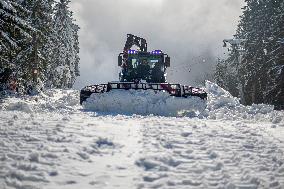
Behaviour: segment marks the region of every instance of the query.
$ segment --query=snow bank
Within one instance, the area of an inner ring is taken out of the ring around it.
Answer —
[[[220,87],[216,84],[209,81],[206,81],[206,91],[208,94],[208,99],[207,104],[210,109],[217,109],[223,107],[234,107],[240,105],[240,103],[238,99],[234,97],[227,91]]]
[[[272,105],[260,104],[254,104],[250,106],[245,106],[241,104],[238,98],[234,97],[227,91],[220,87],[216,84],[206,80],[206,91],[208,94],[207,106],[204,112],[199,117],[204,117],[212,119],[238,120],[243,119],[259,121],[270,121],[275,124],[277,123],[284,122],[284,111],[274,111],[274,107]]]
[[[88,98],[86,102],[83,103],[84,108],[95,111],[107,112],[127,114],[132,114],[149,115],[151,114],[165,116],[179,116],[186,115],[190,116],[195,115],[204,110],[206,105],[205,101],[197,97],[181,98],[171,96],[166,92],[161,91],[143,90],[113,90],[107,93],[97,94],[92,94],[90,98]]]
[[[43,92],[36,96],[29,96],[25,95],[21,96],[12,96],[5,98],[1,104],[0,109],[0,110],[13,111],[19,111],[27,113],[46,112],[71,112],[80,108],[79,101],[79,92],[75,90],[68,90],[50,89],[52,90],[47,90]]]

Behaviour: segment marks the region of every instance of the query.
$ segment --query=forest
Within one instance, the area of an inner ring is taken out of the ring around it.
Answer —
[[[284,0],[246,0],[246,6],[243,7],[243,13],[240,17],[240,21],[237,28],[234,38],[240,42],[231,45],[229,56],[225,59],[219,59],[217,63],[215,77],[217,84],[228,90],[231,94],[240,98],[242,103],[247,105],[264,103],[274,105],[276,109],[284,109]]]
[[[73,14],[69,9],[70,0],[62,0],[58,1],[50,0],[0,0],[0,91],[7,89],[25,93],[36,93],[43,88],[71,88],[73,85],[77,76],[79,76],[79,44],[78,35],[79,27],[73,18]]]

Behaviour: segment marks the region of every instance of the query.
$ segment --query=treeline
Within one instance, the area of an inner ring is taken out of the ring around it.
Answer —
[[[40,88],[68,88],[72,87],[77,76],[79,76],[79,48],[78,33],[79,27],[75,24],[72,13],[69,9],[68,5],[71,1],[67,0],[53,1],[55,0],[0,0],[0,85],[9,87],[11,81],[19,88],[32,88],[37,90]]]
[[[215,76],[217,83],[229,91],[235,96],[240,97],[242,102],[247,105],[254,103],[265,103],[274,105],[276,109],[284,109],[284,0],[246,0],[246,6],[243,7],[243,12],[234,38],[236,43],[232,43],[231,50],[227,59],[219,60],[217,66]]]

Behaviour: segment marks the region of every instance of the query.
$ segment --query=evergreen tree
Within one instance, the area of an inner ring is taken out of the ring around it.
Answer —
[[[262,99],[263,95],[256,95],[261,91],[261,73],[264,60],[264,54],[263,50],[264,46],[261,35],[263,36],[263,32],[265,28],[263,29],[261,24],[263,21],[264,12],[263,11],[263,3],[256,0],[249,0],[246,7],[245,7],[243,16],[241,21],[239,27],[242,27],[241,36],[244,36],[246,40],[245,45],[245,52],[240,67],[244,75],[242,77],[242,81],[244,88],[245,97],[245,101],[247,104],[256,103],[260,103]],[[236,36],[239,37],[239,35]]]
[[[231,59],[224,60],[218,59],[214,76],[214,78],[217,84],[223,88],[229,91],[234,96],[239,96],[237,73],[236,67],[235,66],[231,64]],[[235,57],[231,55],[230,58]],[[233,62],[237,60],[232,60]]]
[[[80,60],[79,53],[80,48],[79,47],[79,37],[78,33],[80,28],[78,25],[73,23],[73,41],[74,39],[73,48],[73,53],[75,54],[74,61],[74,68],[73,81],[74,84],[76,77],[80,76],[79,68],[79,64]]]
[[[283,14],[284,10],[283,5],[284,4],[282,0],[246,0],[247,5],[243,9],[243,14],[239,23],[235,37],[238,39],[245,39],[243,56],[237,51],[230,53],[229,58],[224,61],[226,65],[233,66],[236,70],[236,81],[242,87],[238,87],[239,93],[243,92],[242,99],[245,104],[260,103],[268,103],[273,104],[277,107],[280,107],[284,105],[283,101],[284,97],[283,76],[284,72],[283,67],[283,45],[280,40],[284,38],[284,18]],[[234,57],[238,57],[237,56],[242,58],[238,65],[234,64]],[[228,89],[234,93],[234,89]],[[217,70],[223,68],[219,66]]]
[[[49,68],[51,74],[50,75],[51,86],[59,88],[68,88],[72,87],[74,83],[76,78],[79,74],[79,55],[78,57],[79,49],[78,33],[79,27],[74,23],[74,19],[72,17],[72,13],[69,9],[68,5],[70,1],[68,0],[60,0],[55,6],[55,11],[53,23],[54,34],[53,35],[52,59],[52,63]]]
[[[24,18],[20,13],[27,13],[27,10],[25,9],[14,0],[0,0],[0,67],[14,67],[13,62],[15,56],[16,50],[20,48],[21,39],[27,40],[31,39],[30,33],[33,29],[27,22]]]
[[[266,103],[274,104],[277,109],[284,109],[284,13],[283,15],[284,9],[284,1],[274,1],[271,6],[273,7],[273,14],[271,18],[271,33],[269,47],[268,49],[269,59],[267,62],[269,68],[266,75],[269,76],[269,80],[266,91],[265,96]]]
[[[48,87],[68,88],[72,87],[77,76],[79,76],[79,44],[78,35],[79,27],[73,22],[72,13],[68,8],[69,0],[60,0],[53,9],[54,4],[54,0],[0,0],[0,72],[6,67],[12,67],[19,82],[27,87],[30,86],[35,89],[44,85]]]
[[[53,10],[52,6],[54,2],[53,0],[26,0],[22,2],[22,6],[29,10],[29,14],[27,16],[28,21],[33,27],[36,31],[32,35],[32,40],[26,41],[24,42],[22,50],[18,55],[18,64],[20,65],[21,69],[19,73],[27,85],[32,83],[35,87],[39,87],[41,83],[45,81],[46,72],[46,68],[50,62],[47,45],[50,40],[49,40],[52,29],[51,27]]]

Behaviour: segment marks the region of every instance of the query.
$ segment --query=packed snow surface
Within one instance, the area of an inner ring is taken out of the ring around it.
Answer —
[[[121,90],[104,96],[107,100],[103,102],[97,102],[95,97],[90,99],[83,107],[79,105],[79,92],[75,90],[49,90],[37,96],[8,97],[0,101],[0,189],[33,189],[42,188],[46,189],[109,188],[170,188],[226,188],[230,189],[245,188],[249,189],[258,188],[284,188],[284,111],[274,111],[272,106],[262,105],[244,106],[240,104],[238,99],[233,97],[226,91],[208,81],[205,86],[208,93],[208,99],[205,103],[194,98],[173,102],[171,97],[161,94],[156,94],[133,91],[121,101],[111,101],[120,97]],[[109,106],[106,102],[117,103]],[[153,103],[149,105],[139,106],[141,104]],[[111,111],[111,106],[118,109]],[[137,93],[137,102],[135,98],[134,93]]]

